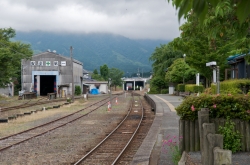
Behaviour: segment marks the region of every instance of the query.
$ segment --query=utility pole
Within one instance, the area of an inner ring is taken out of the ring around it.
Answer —
[[[72,73],[72,99],[71,99],[73,103],[74,101],[74,78],[73,65],[73,49],[71,45],[70,47],[70,51],[71,61],[72,67],[71,65]]]

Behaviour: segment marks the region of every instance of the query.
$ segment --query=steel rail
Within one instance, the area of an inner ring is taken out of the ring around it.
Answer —
[[[141,110],[142,112],[140,121],[137,127],[132,136],[124,148],[113,162],[112,165],[115,165],[113,164],[117,163],[118,160],[127,148],[131,142],[138,131],[140,127],[144,116],[143,113],[144,113],[143,108],[142,102],[140,98],[141,97],[139,97],[141,108]]]
[[[134,97],[133,99],[133,100],[130,106],[129,110],[127,114],[117,127],[99,143],[92,149],[80,159],[73,165],[79,165],[84,160],[98,148],[108,139],[109,139],[112,134],[113,136],[113,134],[124,122],[128,117],[133,107],[132,107],[134,103]],[[125,147],[118,156],[115,160],[114,162],[116,162],[125,150],[129,144],[132,140],[134,136],[138,130],[140,126],[141,122],[143,118],[143,115],[142,116],[140,120],[139,125],[138,127],[137,125],[136,132],[135,130],[132,136],[125,146]],[[142,114],[143,114],[143,110],[142,109]],[[131,96],[135,97],[133,95]]]
[[[67,117],[71,116],[95,105],[98,103],[105,101],[105,102],[100,105],[89,112],[74,119],[60,125],[51,129],[45,131],[39,134],[35,135],[23,140],[16,143],[14,143],[8,146],[1,148],[0,147],[0,151],[2,151],[11,147],[15,145],[19,144],[35,137],[40,136],[50,131],[61,127],[67,124],[77,120],[89,114],[102,106],[108,102],[110,98],[108,97],[100,101],[78,111],[68,115],[62,117],[55,120],[49,122],[32,128],[21,132],[4,137],[0,139],[0,141],[16,136],[22,134],[36,129],[53,123],[63,119]],[[113,98],[114,100],[114,97]]]

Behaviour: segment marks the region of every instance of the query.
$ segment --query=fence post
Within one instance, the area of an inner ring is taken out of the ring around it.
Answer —
[[[246,128],[245,133],[246,137],[245,135],[246,143],[246,151],[249,152],[250,150],[250,132],[249,134],[250,128],[249,121],[245,121],[245,130]]]
[[[190,121],[190,151],[194,151],[194,147],[195,149],[194,145],[195,147],[195,130],[194,125],[195,127],[195,121]]]
[[[185,144],[184,139],[185,138],[184,135],[185,137],[184,130],[184,120],[179,120],[179,135],[181,138],[179,140],[179,149],[181,153],[185,150],[184,147],[184,142]]]
[[[199,127],[198,120],[195,120],[195,151],[200,151],[200,140],[199,131]]]
[[[202,128],[203,123],[209,123],[209,113],[208,109],[204,108],[202,108],[200,109],[202,110],[198,111],[198,121],[199,127],[200,141],[200,145],[201,157],[203,160],[203,143],[204,145],[203,140],[204,142],[203,137],[203,126]]]
[[[231,165],[232,163],[232,151],[228,150],[224,150],[219,148],[220,147],[216,147],[213,149],[214,155],[214,165],[223,165],[223,164],[227,165]]]
[[[214,161],[211,160],[211,150],[210,146],[211,147],[208,138],[209,140],[209,136],[206,135],[213,134],[215,133],[215,128],[214,123],[203,123],[202,127],[203,129],[203,133],[202,138],[203,136],[202,156],[201,154],[202,164],[205,165],[213,165],[210,163]]]
[[[185,133],[185,137],[184,142],[185,151],[188,152],[190,151],[190,121],[189,120],[185,120],[185,128],[184,126],[185,130],[184,128]]]
[[[246,150],[246,146],[245,148],[246,144],[246,140],[245,131],[245,125],[244,127],[245,123],[246,122],[242,121],[240,123],[240,132],[242,136],[241,143],[241,148],[244,153]]]

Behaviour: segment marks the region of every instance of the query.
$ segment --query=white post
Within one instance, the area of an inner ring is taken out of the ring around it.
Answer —
[[[199,73],[197,73],[196,76],[196,85],[199,85],[200,77]]]
[[[214,83],[218,82],[216,80],[216,67],[213,67],[213,83]]]
[[[40,96],[40,75],[37,75],[37,95]]]

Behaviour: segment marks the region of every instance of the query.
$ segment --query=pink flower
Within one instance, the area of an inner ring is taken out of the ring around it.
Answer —
[[[195,111],[195,108],[193,104],[191,107],[192,112],[193,111]]]
[[[215,105],[214,103],[213,108],[216,108],[216,104]]]
[[[229,96],[231,96],[230,92],[228,95]]]
[[[245,111],[249,114],[250,114],[250,110]]]

